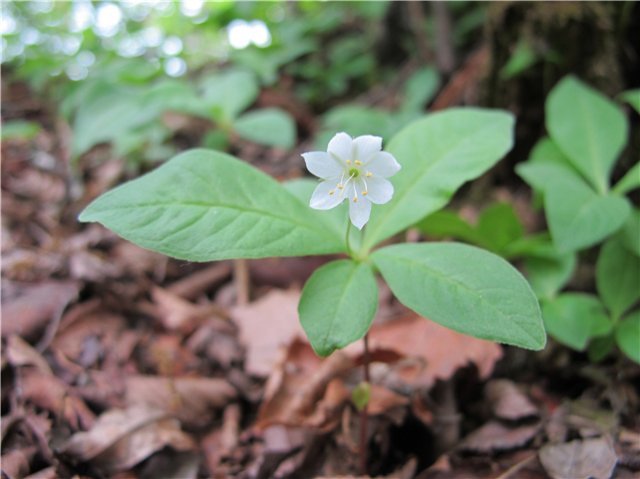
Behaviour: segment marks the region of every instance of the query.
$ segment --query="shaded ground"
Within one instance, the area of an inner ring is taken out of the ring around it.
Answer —
[[[313,354],[298,324],[296,309],[301,284],[324,259],[306,258],[197,264],[175,261],[134,246],[97,225],[80,225],[75,218],[88,201],[126,177],[125,165],[105,148],[94,149],[75,169],[67,163],[67,127],[57,124],[22,85],[3,86],[3,116],[36,120],[45,128],[33,140],[2,142],[2,477],[84,477],[151,478],[230,477],[245,478],[349,476],[357,473],[359,416],[349,397],[362,378],[362,346],[358,343],[322,361]],[[370,338],[373,362],[368,445],[369,474],[401,478],[453,478],[636,477],[640,470],[639,368],[622,358],[597,365],[554,344],[538,355],[462,336],[416,316],[395,302],[381,283],[380,306]],[[280,177],[301,176],[299,157],[238,143],[239,156]],[[518,201],[517,190],[490,191]]]

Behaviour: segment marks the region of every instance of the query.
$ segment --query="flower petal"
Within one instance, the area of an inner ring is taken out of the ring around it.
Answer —
[[[358,229],[362,229],[369,219],[371,211],[371,204],[366,198],[360,197],[355,203],[353,199],[349,199],[349,213],[350,219],[353,225],[357,227]]]
[[[353,141],[353,160],[359,160],[365,163],[370,160],[372,156],[381,151],[382,147],[382,138],[380,137],[369,135],[365,135],[357,137]]]
[[[344,162],[349,159],[351,159],[352,147],[353,140],[347,133],[342,132],[336,134],[330,141],[327,148],[328,154],[334,158],[337,158],[339,161]]]
[[[367,199],[373,203],[378,204],[383,204],[389,202],[392,198],[394,191],[393,185],[386,179],[378,177],[371,177],[366,180],[368,192],[367,193]]]
[[[401,166],[391,154],[387,152],[379,152],[373,156],[369,162],[365,164],[365,169],[373,174],[373,175],[385,178],[392,176],[400,170]]]
[[[338,162],[325,152],[309,152],[302,154],[307,168],[312,174],[320,178],[327,179],[327,178],[338,177],[342,174],[343,168]]]
[[[310,200],[310,206],[315,209],[324,210],[333,208],[341,203],[346,198],[342,191],[337,189],[338,180],[332,180],[330,181],[322,181],[315,189]]]

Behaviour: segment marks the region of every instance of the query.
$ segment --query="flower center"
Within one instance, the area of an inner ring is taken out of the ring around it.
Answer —
[[[355,168],[350,168],[348,171],[349,177],[357,178],[360,174],[360,173],[359,169]]]

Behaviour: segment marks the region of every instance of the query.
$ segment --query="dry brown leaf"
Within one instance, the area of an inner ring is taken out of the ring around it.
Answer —
[[[235,389],[226,381],[221,379],[195,378],[184,377],[180,378],[172,378],[136,375],[126,378],[126,394],[125,401],[130,407],[136,405],[163,411],[180,420],[185,426],[197,428],[205,425],[215,418],[216,411],[228,404],[236,395]]]
[[[325,395],[325,391],[329,382],[355,366],[354,362],[340,350],[323,360],[316,356],[309,344],[301,340],[294,340],[287,349],[274,369],[266,384],[264,398],[259,411],[256,427],[261,428],[274,424],[297,426],[305,425],[312,418],[319,399]],[[321,421],[322,413],[318,413],[314,421]]]
[[[73,435],[61,449],[62,452],[78,460],[85,462],[95,458],[131,432],[141,428],[146,425],[168,417],[167,412],[140,406],[134,407],[125,410],[115,409],[103,413],[96,421],[91,430],[79,432]]]
[[[169,446],[177,450],[191,450],[196,446],[191,438],[180,430],[180,425],[176,420],[168,417],[166,412],[142,407],[133,407],[126,410],[111,410],[100,416],[91,430],[74,434],[62,448],[61,452],[81,462],[91,461],[95,466],[109,472],[119,471],[129,469],[165,446]]]
[[[10,478],[17,477],[24,477],[29,472],[31,460],[38,450],[34,447],[30,446],[25,448],[16,449],[3,453],[1,457],[1,463],[2,475]]]
[[[62,322],[62,326],[53,340],[51,346],[55,350],[62,352],[66,357],[85,367],[91,366],[100,358],[105,356],[108,350],[118,344],[118,340],[126,325],[125,318],[103,310],[94,310],[87,314],[77,318],[70,325],[65,316]]]
[[[554,479],[609,479],[612,475],[618,459],[612,445],[612,441],[607,436],[594,439],[577,440],[561,444],[548,444],[541,448],[539,452],[540,461],[549,475]]]
[[[396,393],[387,388],[375,384],[371,384],[371,392],[367,410],[369,415],[378,415],[383,414],[394,408],[409,405],[409,399],[406,397]]]
[[[265,377],[269,375],[273,369],[281,348],[288,346],[294,337],[305,337],[299,322],[297,308],[300,292],[296,290],[278,290],[274,289],[258,300],[247,305],[234,307],[230,313],[240,330],[240,339],[247,349],[245,368],[248,373],[256,376]]]
[[[25,366],[29,365],[34,366],[40,371],[45,374],[52,374],[51,368],[41,354],[19,336],[13,335],[8,338],[7,345],[5,352],[9,363],[15,367]]]
[[[540,424],[527,425],[511,428],[504,425],[496,421],[490,421],[483,426],[469,434],[458,446],[460,450],[477,453],[488,454],[516,449],[524,446],[535,437],[540,429]]]
[[[23,285],[19,296],[2,301],[2,336],[7,337],[13,334],[19,335],[26,339],[32,339],[57,315],[61,314],[63,310],[78,294],[80,288],[78,283],[71,281],[51,281],[40,283],[36,285]]]
[[[152,298],[156,306],[157,315],[164,327],[171,331],[180,331],[186,333],[193,331],[200,322],[208,317],[213,316],[217,309],[215,306],[211,307],[207,305],[197,305],[186,300],[168,290],[158,287],[154,287],[152,291]]]
[[[490,381],[485,388],[485,396],[497,418],[514,421],[539,416],[539,411],[512,381],[502,379]]]
[[[58,479],[59,476],[54,466],[46,468],[32,474],[23,478],[25,479]]]
[[[63,417],[74,430],[90,428],[96,418],[80,398],[70,391],[70,387],[54,376],[44,373],[32,368],[28,367],[21,370],[20,385],[21,398],[28,401],[41,408]]]
[[[374,324],[369,333],[369,343],[373,355],[379,350],[392,351],[407,358],[413,358],[413,361],[402,361],[393,368],[400,381],[415,386],[428,388],[434,384],[437,379],[444,380],[451,378],[457,370],[471,363],[476,366],[481,378],[487,378],[491,373],[495,364],[502,356],[502,349],[498,344],[457,333],[436,323],[414,315],[410,315],[381,324]],[[360,344],[355,344],[346,349],[352,354],[361,351]]]

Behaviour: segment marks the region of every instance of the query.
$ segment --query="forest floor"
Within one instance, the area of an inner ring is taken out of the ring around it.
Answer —
[[[81,225],[76,216],[89,201],[127,177],[127,165],[100,146],[72,167],[67,160],[68,127],[55,121],[48,109],[20,85],[3,85],[3,115],[37,120],[44,128],[33,140],[2,142],[2,477],[241,478],[369,477],[359,474],[358,434],[360,417],[351,400],[351,392],[362,379],[363,351],[359,342],[323,360],[314,355],[299,325],[296,309],[302,284],[324,258],[276,259],[199,264],[177,261],[137,247],[97,224]],[[370,336],[372,388],[369,406],[367,473],[377,477],[436,479],[583,477],[631,478],[640,475],[640,370],[627,360],[613,358],[596,365],[552,341],[545,350],[536,354],[456,334],[401,307],[381,283],[380,305]],[[299,153],[288,155],[245,145],[242,156],[258,158],[253,164],[279,177],[303,175]]]

